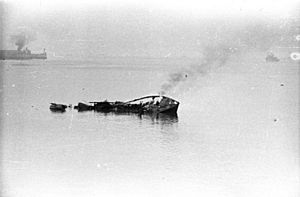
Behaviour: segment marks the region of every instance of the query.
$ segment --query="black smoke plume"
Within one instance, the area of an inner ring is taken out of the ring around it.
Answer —
[[[35,40],[35,34],[32,32],[26,29],[23,30],[18,33],[11,36],[11,39],[17,47],[17,50],[20,51],[30,42]]]
[[[162,84],[159,93],[163,95],[171,92],[176,87],[184,82],[193,82],[196,78],[204,76],[221,66],[225,65],[228,59],[232,54],[249,51],[266,52],[275,46],[293,44],[292,39],[296,32],[293,32],[297,23],[292,21],[290,22],[284,20],[277,21],[270,18],[265,18],[264,20],[250,19],[245,18],[245,20],[233,19],[228,23],[227,19],[215,20],[210,21],[209,25],[208,24],[203,24],[203,31],[199,31],[199,42],[198,46],[201,47],[202,56],[201,61],[193,65],[187,67],[179,71],[170,74],[165,83]]]
[[[194,79],[198,77],[204,76],[208,73],[212,71],[212,70],[221,66],[225,64],[231,54],[235,52],[233,48],[228,47],[224,46],[218,46],[214,47],[205,47],[203,50],[203,57],[201,62],[197,64],[189,66],[189,67],[176,72],[170,74],[168,80],[161,86],[161,90],[159,92],[160,95],[164,95],[168,93],[172,90],[178,85],[188,80],[189,79]]]
[[[10,36],[12,37],[11,38],[14,42],[17,47],[17,50],[20,51],[21,51],[23,47],[27,44],[29,40],[25,33],[23,32],[20,33],[15,35]]]

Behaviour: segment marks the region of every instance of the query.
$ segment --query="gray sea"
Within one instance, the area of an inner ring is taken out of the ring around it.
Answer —
[[[68,108],[65,113],[54,113],[49,110],[50,102],[76,104],[82,101],[125,101],[144,96],[159,93],[162,85],[167,82],[171,73],[187,68],[198,60],[184,59],[110,58],[94,61],[56,60],[2,61],[1,70],[2,81],[1,132],[1,196],[6,197],[90,197],[109,196],[118,197],[149,196],[258,197],[266,196],[279,197],[299,197],[299,65],[283,55],[280,62],[267,63],[264,59],[265,54],[250,52],[239,56],[231,57],[225,65],[208,71],[178,84],[166,94],[180,102],[177,117],[121,114],[86,112],[81,113]]]

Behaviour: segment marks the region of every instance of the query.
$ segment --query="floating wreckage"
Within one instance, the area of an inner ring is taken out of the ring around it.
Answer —
[[[92,111],[108,113],[110,112],[121,113],[130,113],[145,114],[143,113],[152,114],[158,114],[160,113],[172,115],[176,115],[179,104],[179,102],[171,98],[164,96],[155,95],[153,96],[147,96],[128,101],[124,102],[119,101],[111,102],[107,101],[97,102],[91,102],[85,103],[79,102],[78,105],[74,106],[74,109],[76,109],[80,112],[87,111]],[[67,105],[51,103],[50,110],[60,110],[64,111],[67,107]]]
[[[65,111],[68,106],[63,104],[50,103],[50,110],[54,112],[65,112]]]

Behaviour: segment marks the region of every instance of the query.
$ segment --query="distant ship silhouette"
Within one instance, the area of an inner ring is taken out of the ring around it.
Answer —
[[[0,50],[0,60],[22,60],[39,59],[47,59],[47,54],[45,48],[42,53],[31,53],[31,51],[27,48],[23,49],[25,50],[18,49],[20,50]]]

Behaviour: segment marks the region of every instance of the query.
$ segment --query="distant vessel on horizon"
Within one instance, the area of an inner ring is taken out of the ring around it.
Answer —
[[[27,48],[23,49],[25,50],[0,50],[0,60],[22,60],[39,59],[47,59],[47,54],[45,48],[42,53],[31,53],[31,51]]]

